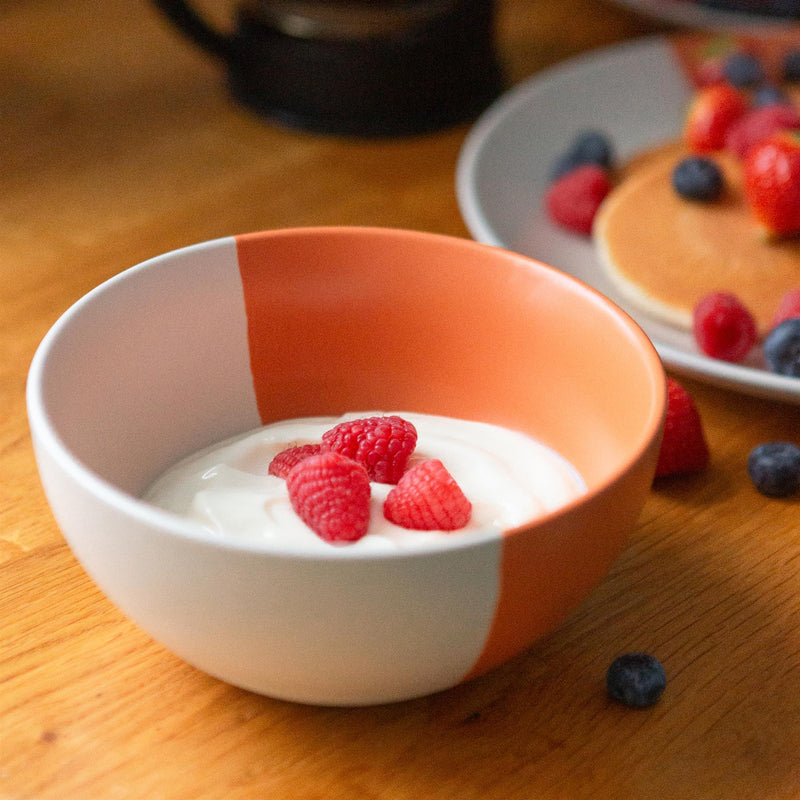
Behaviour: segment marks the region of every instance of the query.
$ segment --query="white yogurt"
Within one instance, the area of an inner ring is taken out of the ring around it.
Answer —
[[[563,457],[525,434],[485,423],[412,413],[386,412],[399,415],[415,425],[419,437],[410,463],[427,458],[440,458],[472,504],[472,518],[466,527],[455,531],[412,531],[393,524],[383,517],[383,503],[392,486],[371,482],[371,520],[368,534],[358,541],[344,546],[349,550],[395,550],[476,532],[490,533],[510,529],[557,509],[586,491],[580,475]],[[276,454],[290,446],[320,442],[323,433],[342,421],[377,415],[381,412],[349,413],[340,418],[320,417],[289,420],[271,424],[209,448],[191,456],[172,467],[147,490],[143,499],[160,507],[196,521],[213,534],[254,542],[283,542],[291,544],[291,550],[328,551],[334,546],[322,540],[307,527],[291,508],[285,480],[268,474],[269,463]]]

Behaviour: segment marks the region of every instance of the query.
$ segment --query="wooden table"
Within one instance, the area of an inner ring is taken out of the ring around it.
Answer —
[[[408,227],[466,236],[454,195],[452,170],[468,125],[426,136],[382,141],[354,141],[287,130],[255,118],[229,101],[216,66],[172,32],[145,1],[95,0],[18,0],[0,5],[0,347],[0,564],[0,799],[169,798],[459,798],[796,798],[800,793],[800,525],[798,500],[767,500],[752,490],[745,471],[746,456],[755,443],[798,436],[799,409],[686,381],[701,410],[714,458],[703,475],[664,483],[652,492],[629,546],[603,583],[561,629],[511,663],[467,685],[419,701],[364,709],[324,709],[279,702],[232,688],[194,670],[153,642],[112,607],[79,567],[57,530],[38,482],[25,416],[24,383],[34,348],[60,313],[98,282],[150,256],[189,243],[249,230],[310,224],[369,224]],[[497,39],[512,82],[580,51],[668,28],[599,0],[501,0]],[[669,677],[667,692],[655,708],[631,712],[606,700],[603,683],[606,667],[617,653],[645,649],[661,658]],[[227,20],[229,3],[204,1],[210,13]]]

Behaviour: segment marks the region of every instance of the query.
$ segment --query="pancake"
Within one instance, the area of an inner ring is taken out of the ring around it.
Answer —
[[[618,184],[606,198],[596,216],[593,231],[599,260],[622,297],[647,315],[684,329],[691,329],[693,308],[700,299],[713,291],[734,292],[754,316],[760,334],[767,332],[781,298],[787,291],[800,288],[800,239],[770,240],[750,214],[743,194],[741,165],[733,156],[721,151],[712,156],[723,171],[726,189],[720,199],[706,204],[681,198],[671,186],[671,173],[676,163],[689,154],[684,145],[676,142],[642,153],[625,166]]]

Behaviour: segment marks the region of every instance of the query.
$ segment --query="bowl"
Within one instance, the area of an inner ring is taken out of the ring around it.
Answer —
[[[570,276],[520,255],[464,239],[427,233],[377,228],[332,227],[269,231],[213,240],[168,253],[121,272],[83,297],[56,322],[37,349],[28,376],[28,414],[40,477],[55,518],[78,561],[112,602],[166,648],[203,671],[244,689],[287,700],[324,705],[368,705],[425,696],[482,674],[520,653],[559,625],[603,577],[623,547],[651,487],[665,410],[665,378],[658,355],[637,324],[603,296]],[[557,511],[510,530],[469,536],[443,535],[431,543],[391,553],[355,552],[341,546],[310,554],[287,545],[251,543],[217,537],[198,524],[148,504],[140,496],[158,475],[187,454],[270,421],[370,409],[405,410],[494,423],[528,433],[569,460],[585,480],[586,492]]]

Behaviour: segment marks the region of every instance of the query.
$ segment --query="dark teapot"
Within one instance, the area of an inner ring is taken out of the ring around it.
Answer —
[[[231,94],[252,110],[292,126],[338,135],[383,136],[423,133],[464,121],[476,116],[500,91],[502,78],[494,47],[494,10],[492,0],[247,0],[236,9],[232,33],[217,31],[185,0],[152,0],[191,39],[225,64]]]

